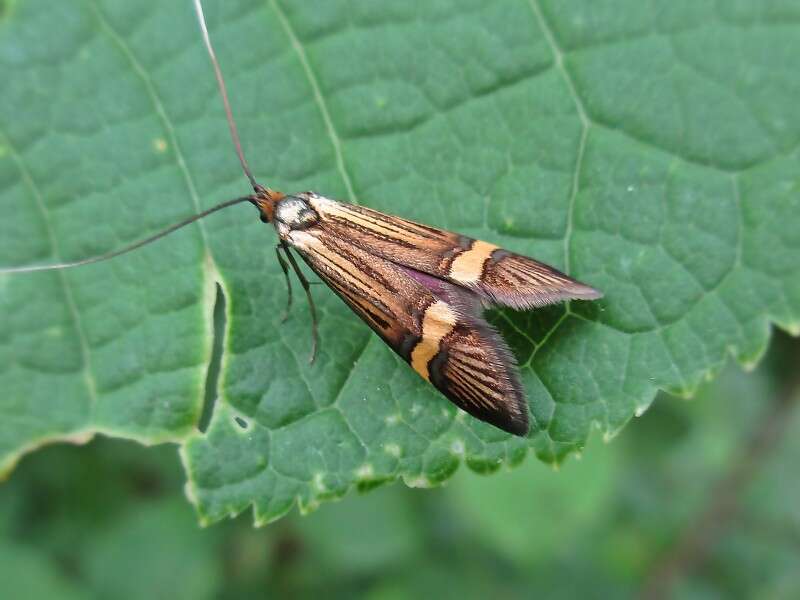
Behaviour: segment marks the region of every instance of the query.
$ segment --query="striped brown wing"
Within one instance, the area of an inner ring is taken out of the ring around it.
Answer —
[[[317,275],[402,358],[460,408],[478,418],[516,435],[526,435],[528,431],[528,412],[513,357],[505,343],[480,315],[481,302],[471,291],[381,258],[330,232],[323,224],[301,231],[292,231],[288,240]]]
[[[356,246],[399,265],[420,271],[473,290],[484,300],[499,305],[522,309],[532,308],[570,299],[596,299],[602,296],[600,292],[539,261],[510,252],[488,243],[362,207],[339,202],[315,195],[309,195],[309,201],[318,213],[322,223],[331,234],[349,240]]]

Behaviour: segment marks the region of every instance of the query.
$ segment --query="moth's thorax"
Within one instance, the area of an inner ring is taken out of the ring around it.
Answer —
[[[279,235],[283,239],[287,239],[291,232],[304,230],[318,223],[319,216],[310,203],[310,199],[317,196],[309,191],[295,195],[287,196],[281,199],[275,206],[274,221],[274,225]]]

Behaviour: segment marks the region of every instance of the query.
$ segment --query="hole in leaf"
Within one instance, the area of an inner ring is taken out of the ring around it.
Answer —
[[[226,327],[226,300],[221,286],[216,283],[216,294],[213,312],[213,337],[211,357],[206,377],[203,407],[198,427],[201,432],[206,432],[213,414],[218,394],[219,379]]]

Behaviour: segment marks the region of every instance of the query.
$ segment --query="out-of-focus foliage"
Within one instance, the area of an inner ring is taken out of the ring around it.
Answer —
[[[461,468],[445,488],[421,492],[394,485],[325,505],[308,517],[293,516],[262,529],[253,529],[249,514],[200,530],[191,507],[182,498],[183,473],[171,445],[147,450],[121,441],[96,440],[87,447],[56,446],[26,458],[14,478],[0,489],[0,580],[5,597],[91,598],[100,597],[240,598],[252,594],[346,597],[359,593],[373,599],[388,600],[422,593],[428,597],[624,597],[653,586],[676,598],[796,597],[800,594],[800,491],[800,414],[785,392],[798,363],[798,342],[780,337],[765,363],[752,375],[731,367],[693,403],[662,394],[653,408],[609,445],[595,436],[581,459],[567,461],[557,472],[535,460],[488,478]]]

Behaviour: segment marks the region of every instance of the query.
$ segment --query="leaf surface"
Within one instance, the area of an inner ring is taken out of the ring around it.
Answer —
[[[534,422],[529,440],[514,438],[459,413],[401,362],[329,290],[315,285],[323,344],[316,364],[306,364],[311,339],[306,307],[297,301],[287,322],[281,323],[286,291],[273,251],[275,234],[244,207],[235,207],[135,253],[96,265],[60,272],[0,276],[0,454],[6,471],[27,451],[54,440],[82,441],[97,433],[155,443],[180,443],[191,497],[205,521],[218,519],[253,505],[258,522],[278,518],[296,502],[305,510],[347,491],[401,478],[413,486],[432,486],[448,478],[462,461],[481,472],[520,462],[531,448],[543,461],[556,462],[583,445],[593,425],[610,437],[649,405],[659,387],[688,396],[732,355],[745,365],[754,365],[768,344],[770,322],[800,332],[800,88],[794,69],[800,41],[800,11],[795,3],[601,2],[574,6],[542,1],[409,3],[248,1],[210,2],[205,7],[249,160],[261,182],[289,192],[307,189],[471,235],[544,260],[605,291],[604,300],[526,313],[492,313],[520,362]],[[202,208],[246,192],[190,2],[0,2],[0,153],[0,265],[16,265],[83,258],[121,247]],[[225,300],[219,373],[209,381],[219,392],[206,432],[198,431],[213,351],[216,284]]]

